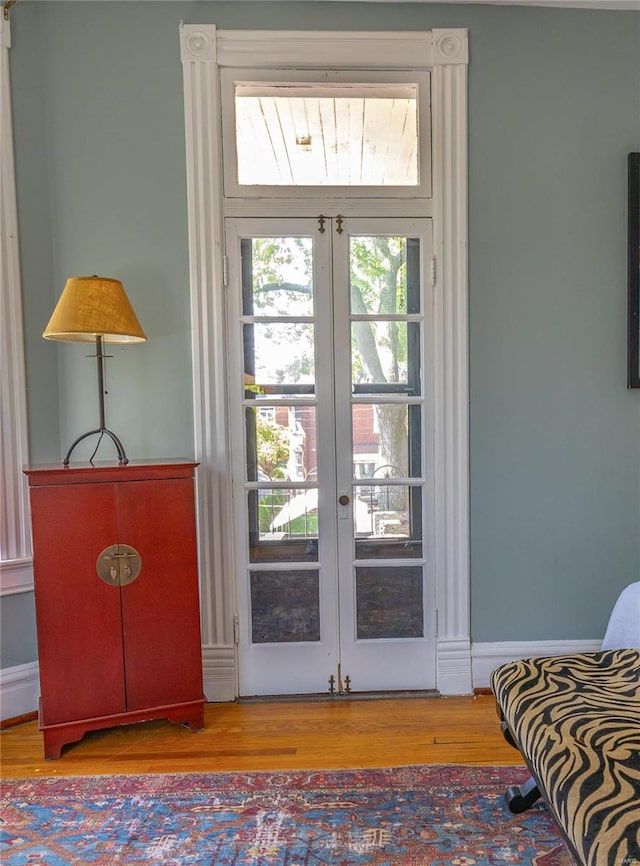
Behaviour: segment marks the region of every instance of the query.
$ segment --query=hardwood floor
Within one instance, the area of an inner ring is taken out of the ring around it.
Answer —
[[[351,768],[440,763],[522,765],[520,755],[503,740],[492,696],[370,699],[297,702],[207,704],[205,730],[198,734],[161,720],[88,733],[80,742],[66,746],[60,759],[45,761],[42,756],[42,739],[35,721],[20,724],[0,732],[2,774],[4,778],[127,773],[180,772],[250,770]]]

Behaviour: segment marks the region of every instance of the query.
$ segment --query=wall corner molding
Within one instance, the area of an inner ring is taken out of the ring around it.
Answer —
[[[30,516],[27,483],[21,470],[28,460],[27,410],[21,282],[11,96],[9,53],[10,44],[9,21],[0,16],[1,26],[0,37],[0,337],[0,390],[2,394],[2,404],[0,436],[0,470],[3,480],[0,490],[0,561],[25,560],[31,558]],[[5,578],[10,572],[15,578],[15,569],[0,570],[0,587],[4,587]]]

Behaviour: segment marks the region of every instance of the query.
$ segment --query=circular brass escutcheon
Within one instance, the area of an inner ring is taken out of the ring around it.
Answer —
[[[124,586],[132,582],[139,576],[142,566],[142,561],[140,555],[133,547],[123,544],[115,544],[104,549],[97,558],[96,569],[99,576],[106,584],[113,586]]]

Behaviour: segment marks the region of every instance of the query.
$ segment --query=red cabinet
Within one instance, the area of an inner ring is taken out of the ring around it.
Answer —
[[[78,740],[89,730],[159,718],[188,725],[194,731],[204,727],[204,712],[194,498],[194,463],[170,461],[113,466],[35,467],[24,470],[29,480],[32,521],[35,595],[41,694],[39,718],[46,758],[58,757],[64,744]]]

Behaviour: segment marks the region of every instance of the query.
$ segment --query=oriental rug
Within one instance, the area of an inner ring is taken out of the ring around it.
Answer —
[[[0,861],[7,866],[38,866],[159,864],[168,866],[365,866],[573,866],[551,815],[541,803],[521,815],[512,815],[503,803],[504,787],[522,782],[528,775],[524,768],[445,765],[338,771],[247,772],[122,776],[63,777],[5,780],[1,790]]]

